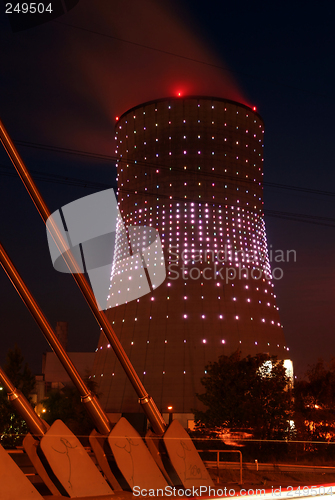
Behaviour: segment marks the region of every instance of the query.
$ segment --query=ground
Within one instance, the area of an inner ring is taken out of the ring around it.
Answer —
[[[225,487],[235,489],[236,493],[240,488],[247,489],[265,488],[267,490],[271,490],[272,486],[277,489],[280,485],[288,494],[284,496],[290,497],[289,490],[285,489],[292,485],[295,489],[299,486],[303,487],[306,486],[331,484],[335,484],[335,468],[311,468],[307,470],[282,471],[279,467],[272,470],[261,470],[259,471],[247,469],[243,469],[242,478],[243,484],[239,486],[239,470],[224,469],[220,469],[220,482],[217,484],[217,471],[214,469],[211,470],[211,475],[217,487]],[[301,496],[307,496],[302,492]]]

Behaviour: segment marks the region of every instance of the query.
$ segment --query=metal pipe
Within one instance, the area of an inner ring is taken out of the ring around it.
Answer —
[[[242,477],[242,452],[238,450],[236,451],[239,451],[240,461],[240,483],[238,484],[242,485],[243,484]]]
[[[47,424],[41,419],[37,415],[23,394],[14,386],[0,366],[0,380],[6,391],[8,396],[8,399],[17,411],[20,416],[25,420],[32,434],[39,437],[43,437],[48,428]]]
[[[56,234],[56,243],[62,255],[65,251],[69,262],[69,269],[74,269],[79,272],[72,273],[75,280],[86,300],[101,329],[107,338],[124,370],[135,390],[141,405],[156,434],[163,434],[167,428],[163,418],[153,400],[146,391],[115,333],[103,312],[99,310],[93,293],[84,275],[80,273],[78,266],[71,252],[68,252],[66,243],[63,238],[55,223],[51,220],[53,232]],[[1,121],[0,122],[0,139],[16,170],[25,186],[37,209],[45,223],[51,214],[28,170],[16,149],[10,137]]]
[[[102,435],[109,435],[111,428],[109,420],[103,411],[97,399],[89,390],[84,382],[64,349],[60,343],[55,333],[32,295],[22,279],[14,265],[3,247],[0,242],[0,262],[10,280],[42,331],[46,339],[56,354],[80,394],[81,399],[92,418],[96,427]]]

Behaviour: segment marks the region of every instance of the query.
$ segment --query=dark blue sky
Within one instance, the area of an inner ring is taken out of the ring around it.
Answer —
[[[2,3],[0,15],[0,115],[28,166],[36,177],[36,181],[52,211],[77,198],[115,184],[114,161],[96,155],[114,156],[114,117],[140,102],[174,94],[179,88],[186,93],[213,95],[234,99],[256,106],[265,123],[264,196],[268,241],[274,249],[296,250],[297,261],[283,264],[284,278],[274,284],[288,346],[298,374],[319,357],[329,359],[335,355],[335,321],[333,312],[335,295],[335,208],[334,204],[335,188],[335,126],[334,7],[330,4],[297,4],[265,2],[167,2],[125,0],[121,5],[111,0],[81,1],[68,15],[53,22],[22,32],[12,33]],[[59,320],[69,321],[69,350],[95,350],[99,330],[71,277],[54,272],[49,257],[44,226],[19,180],[14,174],[6,154],[0,150],[0,233],[2,242],[53,325]],[[48,346],[3,272],[0,276],[0,362],[16,341],[35,371],[40,371],[42,353]],[[47,149],[43,145],[95,153],[87,156]],[[307,223],[295,220],[286,213],[307,215]],[[89,181],[89,187],[80,186],[78,180]],[[282,189],[277,184],[296,187],[300,189]],[[76,179],[70,185],[62,176]]]

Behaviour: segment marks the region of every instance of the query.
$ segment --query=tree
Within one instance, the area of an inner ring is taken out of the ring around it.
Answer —
[[[306,379],[296,383],[294,393],[295,398],[296,424],[300,439],[316,441],[335,441],[335,425],[334,421],[335,407],[335,359],[332,360],[327,367],[321,358],[318,362],[311,366],[306,374]]]
[[[55,420],[60,419],[69,427],[71,431],[79,437],[82,437],[84,442],[86,442],[84,438],[88,436],[94,427],[93,423],[86,410],[84,405],[81,400],[78,390],[71,386],[64,386],[61,390],[57,389],[54,389],[50,391],[45,399],[41,402],[46,410],[42,417],[51,425]],[[85,383],[89,390],[95,393],[97,384],[87,375],[85,378]]]
[[[205,411],[195,411],[195,417],[197,428],[232,431],[247,430],[252,433],[255,438],[262,439],[280,439],[287,436],[291,414],[291,399],[289,387],[289,381],[282,361],[278,361],[276,357],[263,354],[242,358],[239,350],[228,356],[221,356],[218,361],[209,363],[206,367],[207,375],[201,380],[206,392],[202,395],[197,394],[198,399],[209,409]]]
[[[8,400],[6,391],[2,389],[0,392],[0,424],[1,444],[8,448],[14,447],[22,444],[22,440],[29,430],[24,420],[14,411],[12,406]],[[21,351],[15,343],[14,349],[8,351],[4,370],[16,388],[20,390],[29,401],[30,395],[34,389],[35,385],[35,378],[30,369],[27,363],[25,363]]]

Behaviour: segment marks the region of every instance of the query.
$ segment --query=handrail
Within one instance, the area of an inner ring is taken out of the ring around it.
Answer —
[[[196,450],[199,452],[204,452],[217,453],[217,483],[219,483],[220,477],[219,468],[220,470],[220,459],[219,454],[222,453],[238,453],[240,456],[240,480],[238,484],[241,485],[243,484],[242,477],[242,452],[239,450],[225,450],[221,449],[219,450]]]

